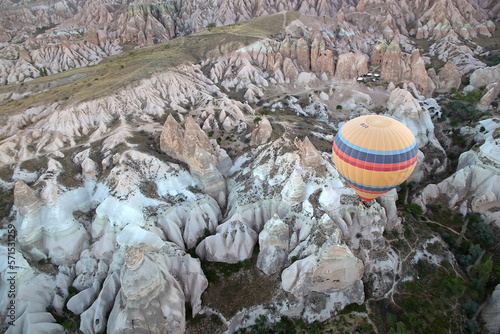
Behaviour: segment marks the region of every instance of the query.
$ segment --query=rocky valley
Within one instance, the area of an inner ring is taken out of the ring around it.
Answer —
[[[500,255],[498,243],[500,232],[500,6],[496,1],[480,0],[387,1],[383,0],[151,1],[20,1],[0,1],[0,253],[0,321],[4,333],[423,333],[497,333],[500,329]],[[331,156],[334,137],[347,120],[367,114],[385,115],[404,123],[415,136],[419,149],[417,166],[408,180],[366,207],[338,171]]]

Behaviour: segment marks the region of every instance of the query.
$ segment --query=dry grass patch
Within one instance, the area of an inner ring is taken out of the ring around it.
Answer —
[[[29,82],[4,86],[0,87],[0,97],[15,93],[19,95],[31,94],[14,100],[6,99],[0,102],[0,110],[5,113],[22,111],[32,106],[43,105],[58,102],[64,107],[110,95],[135,84],[158,73],[185,63],[194,63],[231,52],[264,38],[280,32],[285,24],[301,15],[297,13],[279,13],[227,26],[219,27],[200,33],[174,39],[168,42],[125,52],[119,55],[110,56],[103,59],[99,64],[76,69],[44,77],[39,77]]]

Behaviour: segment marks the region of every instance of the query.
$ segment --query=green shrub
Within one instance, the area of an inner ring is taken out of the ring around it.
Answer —
[[[495,235],[491,229],[491,227],[479,218],[479,220],[476,218],[472,218],[472,222],[470,217],[480,217],[477,215],[469,215],[469,221],[473,234],[474,240],[481,245],[488,247],[496,243],[498,239]]]
[[[478,259],[481,255],[483,251],[483,250],[479,245],[473,244],[475,245],[470,246],[469,250],[469,254],[470,254],[474,262]]]
[[[468,300],[463,306],[463,311],[466,317],[470,319],[473,319],[475,316],[479,308],[479,305],[475,302],[471,300]]]
[[[482,92],[481,90],[476,88],[476,89],[469,91],[468,91],[464,97],[464,100],[471,103],[475,103],[479,102],[482,96]]]
[[[409,213],[410,214],[415,218],[418,219],[422,216],[423,212],[423,210],[421,206],[417,204],[413,203],[408,203],[405,208],[405,212]]]
[[[42,76],[46,76],[48,75],[46,67],[41,67],[43,68],[39,68],[39,75]]]
[[[450,118],[453,123],[452,125],[456,127],[459,123],[468,122],[476,119],[479,115],[475,110],[474,106],[469,103],[464,102],[459,100],[452,100],[447,103],[445,108],[440,109],[446,118]]]
[[[255,117],[253,121],[254,123],[258,123],[263,119],[260,117]]]
[[[462,295],[466,288],[463,280],[458,277],[454,276],[445,276],[441,281],[441,286],[445,295],[449,297]]]
[[[386,316],[386,321],[389,326],[392,327],[395,325],[396,325],[397,319],[397,318],[394,314],[390,313],[387,313]]]
[[[338,110],[342,110],[343,109],[342,105],[337,105],[336,108]]]
[[[475,274],[477,276],[473,280],[475,290],[481,295],[484,295],[486,284],[487,286],[492,271],[493,269],[493,260],[489,259],[483,262],[482,262],[477,266]]]
[[[388,333],[391,334],[410,334],[410,331],[407,330],[405,324],[402,322],[398,322],[396,325],[396,329],[392,328],[390,329]]]
[[[464,327],[465,331],[469,333],[477,333],[480,331],[480,327],[479,323],[475,320],[471,320],[467,319],[464,325]]]
[[[208,24],[207,27],[210,31],[211,29],[216,27],[216,23],[214,22],[212,22]]]
[[[410,312],[418,312],[421,306],[417,299],[410,297],[404,301],[404,307],[405,311]]]
[[[69,287],[68,288],[68,299],[72,298],[74,296],[78,293],[78,291],[75,287],[71,286]]]

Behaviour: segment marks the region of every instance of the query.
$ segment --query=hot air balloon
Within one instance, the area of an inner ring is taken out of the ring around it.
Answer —
[[[364,202],[369,202],[396,187],[407,179],[415,168],[418,156],[418,146],[415,138],[411,131],[403,124],[389,117],[377,115],[365,115],[353,119],[344,124],[335,136],[333,147],[333,154],[334,162],[339,172]]]

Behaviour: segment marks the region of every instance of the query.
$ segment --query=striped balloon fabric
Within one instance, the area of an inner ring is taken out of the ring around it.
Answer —
[[[333,145],[333,154],[334,162],[339,172],[351,187],[355,190],[362,200],[369,202],[396,187],[407,179],[414,170],[418,156],[418,146],[415,138],[411,131],[403,124],[389,117],[376,115],[359,116],[345,123],[335,137]]]

